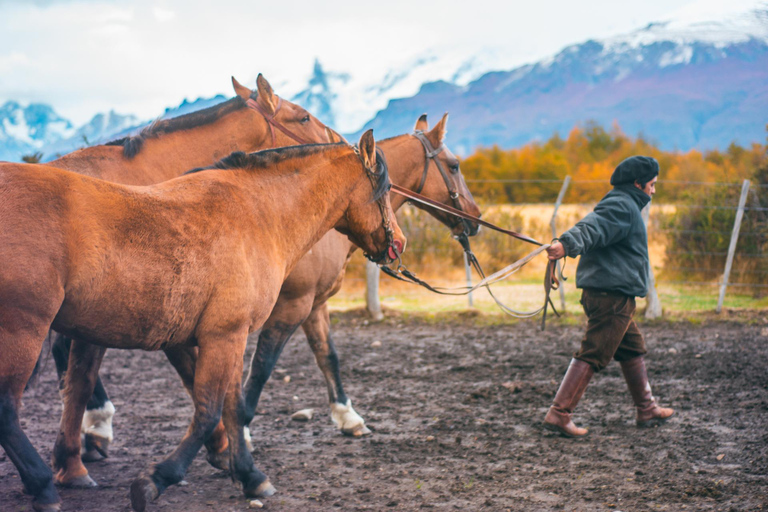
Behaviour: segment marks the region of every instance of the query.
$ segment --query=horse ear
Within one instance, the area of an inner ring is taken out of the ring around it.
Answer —
[[[426,135],[435,148],[439,147],[443,142],[447,131],[447,127],[448,113],[445,113],[439,122]]]
[[[376,147],[373,135],[373,129],[370,129],[362,134],[358,145],[361,157],[366,168],[371,169],[375,168],[376,162]]]
[[[414,131],[419,131],[426,132],[428,129],[427,114],[425,113],[420,116],[416,123],[414,127]]]
[[[327,137],[331,143],[343,142],[349,145],[349,142],[340,134],[334,130],[327,126],[325,128]]]
[[[271,86],[261,73],[258,74],[257,81],[258,96],[263,100],[266,107],[271,111],[270,113],[274,114],[277,106],[278,100]]]
[[[248,100],[252,92],[251,90],[241,84],[236,80],[234,76],[231,77],[233,87],[236,94],[238,96],[244,100]]]

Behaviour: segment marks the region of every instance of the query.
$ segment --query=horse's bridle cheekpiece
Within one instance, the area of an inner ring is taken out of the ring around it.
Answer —
[[[309,144],[309,142],[294,133],[277,121],[275,119],[282,106],[282,98],[278,97],[278,102],[276,107],[274,113],[270,114],[264,110],[262,106],[258,104],[257,100],[250,98],[246,101],[246,105],[250,108],[258,112],[263,116],[269,127],[272,143],[272,148],[275,148],[276,144],[276,135],[274,129],[275,127],[296,142],[300,144]]]
[[[385,229],[386,237],[387,249],[377,256],[366,253],[364,253],[365,257],[374,263],[378,264],[399,261],[403,248],[402,243],[398,240],[394,240],[394,232],[391,226],[391,221],[385,203],[387,194],[392,185],[390,182],[386,193],[377,199],[377,203],[382,217],[382,225]],[[361,161],[372,186],[373,191],[377,189],[376,182],[377,172],[365,164],[357,144],[354,144],[350,146]],[[377,161],[383,162],[386,167],[384,152],[378,147],[376,149]]]

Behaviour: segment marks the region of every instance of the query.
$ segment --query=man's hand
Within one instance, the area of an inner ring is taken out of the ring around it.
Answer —
[[[563,258],[565,255],[565,251],[564,247],[560,241],[554,241],[546,250],[548,254],[548,260],[557,260]]]

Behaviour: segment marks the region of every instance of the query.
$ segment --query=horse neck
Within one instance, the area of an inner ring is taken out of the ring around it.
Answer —
[[[241,108],[224,115],[212,123],[200,125],[156,136],[147,136],[139,152],[132,158],[124,157],[122,147],[112,146],[95,146],[72,153],[53,161],[50,165],[113,182],[136,185],[148,185],[162,182],[174,178],[195,167],[205,167],[236,150],[251,152],[271,147],[271,138],[264,118],[247,108]]]
[[[271,141],[266,123],[260,115],[247,108],[241,108],[225,115],[213,122],[146,139],[142,148],[135,158],[157,175],[158,182],[174,178],[195,167],[207,166],[235,151],[253,152],[271,147]]]
[[[416,138],[409,135],[401,135],[390,139],[384,140],[377,143],[384,152],[389,169],[390,179],[392,183],[411,190],[415,190],[421,181],[425,162],[425,153],[422,145]],[[398,194],[390,193],[390,200],[393,210],[397,211],[405,202],[406,198]]]
[[[261,227],[259,231],[271,234],[273,241],[286,264],[286,276],[308,250],[337,224],[350,204],[350,196],[364,174],[357,156],[342,154],[343,148],[339,152],[333,151],[331,155],[323,154],[322,160],[304,167],[294,160],[285,161],[271,169],[244,171],[248,176],[244,182],[244,188],[250,196],[256,221]]]

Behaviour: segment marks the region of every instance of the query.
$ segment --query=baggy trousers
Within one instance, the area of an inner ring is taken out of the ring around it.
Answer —
[[[574,357],[587,363],[597,372],[606,367],[613,358],[619,361],[625,361],[643,355],[647,352],[644,339],[633,319],[636,306],[634,297],[608,291],[591,289],[583,289],[581,303],[588,320],[586,332],[581,342],[581,347]]]

